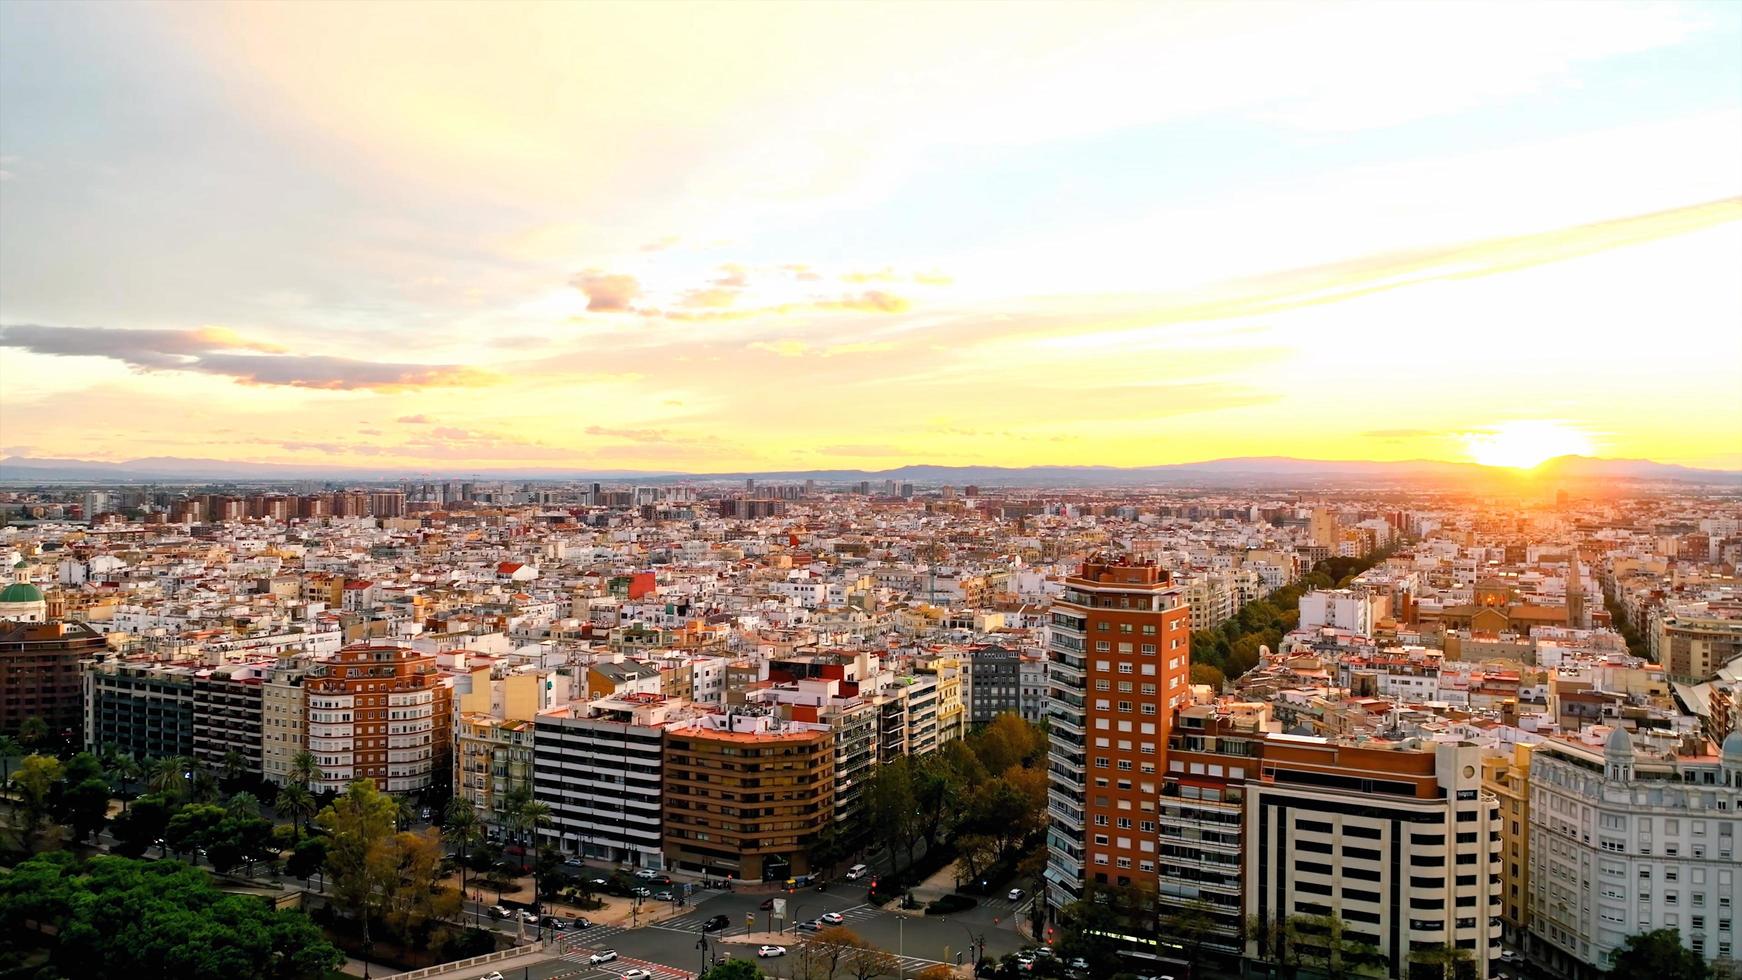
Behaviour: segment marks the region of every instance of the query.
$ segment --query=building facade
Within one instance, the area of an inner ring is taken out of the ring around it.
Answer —
[[[655,694],[634,694],[542,711],[535,719],[534,796],[551,810],[545,838],[563,853],[642,867],[665,867],[663,824],[665,767],[663,737],[666,727],[687,716],[684,706]]]
[[[708,715],[666,732],[664,747],[665,780],[664,843],[667,863],[678,868],[746,880],[780,880],[810,871],[809,851],[819,833],[832,821],[833,771],[833,738],[828,726],[779,722],[767,714]]]
[[[1157,885],[1155,843],[1127,824],[1155,818],[1172,709],[1187,699],[1189,672],[1189,611],[1168,573],[1149,561],[1101,556],[1083,563],[1053,605],[1050,625],[1049,756],[1048,904],[1057,909],[1084,896],[1085,883],[1153,889]]]
[[[1583,978],[1603,975],[1615,950],[1632,934],[1666,928],[1680,932],[1683,944],[1707,960],[1719,976],[1737,976],[1736,914],[1742,865],[1742,734],[1732,733],[1717,756],[1699,736],[1700,745],[1631,734],[1618,726],[1604,736],[1600,729],[1587,730],[1582,738],[1556,737],[1539,744],[1531,763],[1530,919],[1532,957],[1560,975]]]
[[[81,661],[105,651],[105,638],[89,626],[75,622],[32,623],[9,621],[0,623],[0,734],[16,736],[27,719],[40,717],[52,735],[75,743],[83,733]]]
[[[313,790],[340,792],[354,779],[372,779],[383,792],[398,794],[420,792],[449,777],[451,690],[436,671],[434,656],[403,648],[362,644],[343,648],[330,659],[311,665],[305,678],[308,745],[318,764]]]
[[[263,778],[275,785],[283,785],[290,781],[293,763],[296,755],[307,749],[307,713],[304,682],[309,660],[302,657],[280,658],[268,671],[262,685],[261,726],[261,765]]]

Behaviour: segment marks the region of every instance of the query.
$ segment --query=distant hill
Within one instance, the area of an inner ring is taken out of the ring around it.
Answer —
[[[413,467],[262,463],[174,457],[147,457],[118,463],[11,456],[0,460],[0,480],[11,483],[268,482],[299,480],[377,481],[409,479],[630,480],[649,482],[756,479],[843,482],[891,480],[929,484],[1042,487],[1185,486],[1371,486],[1518,479],[1519,472],[1467,463],[1425,460],[1398,461],[1312,460],[1287,457],[1245,457],[1143,467],[1067,466],[998,467],[919,464],[874,471],[850,469],[715,473],[680,473],[614,469]],[[1530,473],[1533,481],[1670,481],[1692,484],[1742,485],[1742,472],[1693,468],[1644,460],[1567,456],[1548,461]]]

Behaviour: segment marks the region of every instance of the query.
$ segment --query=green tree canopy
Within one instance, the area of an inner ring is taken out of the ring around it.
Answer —
[[[1651,978],[1655,980],[1706,980],[1710,972],[1703,958],[1683,945],[1678,930],[1665,928],[1629,936],[1614,955],[1608,976],[1614,980],[1630,980],[1634,978]]]
[[[101,854],[82,865],[67,853],[37,856],[0,875],[0,921],[23,923],[38,932],[58,974],[94,980],[235,980],[246,977],[267,980],[316,980],[341,961],[341,955],[301,912],[280,911],[253,897],[227,895],[215,890],[205,872],[179,863],[139,861]]]

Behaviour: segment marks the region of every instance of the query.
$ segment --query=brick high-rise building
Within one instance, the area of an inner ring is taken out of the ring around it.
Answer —
[[[41,717],[52,737],[78,742],[82,724],[81,660],[107,649],[104,636],[85,624],[74,622],[5,622],[0,622],[0,734],[17,735],[27,718]]]
[[[372,778],[379,789],[391,793],[420,792],[449,779],[451,690],[436,669],[434,656],[399,647],[362,644],[342,648],[331,659],[311,665],[304,682],[307,711],[307,741],[319,768],[312,789],[342,791],[353,779]]]
[[[1153,835],[1142,835],[1136,828],[1142,820],[1155,818],[1173,709],[1189,697],[1189,609],[1170,575],[1152,562],[1125,557],[1097,556],[1085,561],[1052,606],[1049,677],[1050,764],[1049,768],[1048,903],[1057,908],[1083,897],[1086,883],[1154,888],[1157,880]]]

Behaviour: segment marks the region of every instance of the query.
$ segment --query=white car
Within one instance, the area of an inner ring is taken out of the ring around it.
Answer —
[[[787,951],[785,947],[774,945],[763,945],[757,948],[757,956],[761,958],[767,958],[784,956]]]
[[[537,925],[540,921],[540,917],[531,911],[527,910],[522,910],[519,914],[521,921],[530,924]]]
[[[499,971],[494,971],[477,979],[479,980],[504,980],[503,974]]]
[[[613,949],[604,949],[591,955],[587,961],[592,965],[596,965],[616,960],[618,956],[617,952]]]
[[[1024,896],[1023,890],[1019,888],[1011,888],[1007,896],[1008,900],[1013,902],[1020,901]]]
[[[844,916],[837,912],[828,912],[820,916],[818,920],[834,925],[839,925],[845,922]]]
[[[654,975],[650,970],[639,968],[632,968],[621,974],[621,980],[653,980]]]
[[[658,872],[647,868],[642,868],[634,872],[634,877],[644,880],[651,880],[658,876]]]

